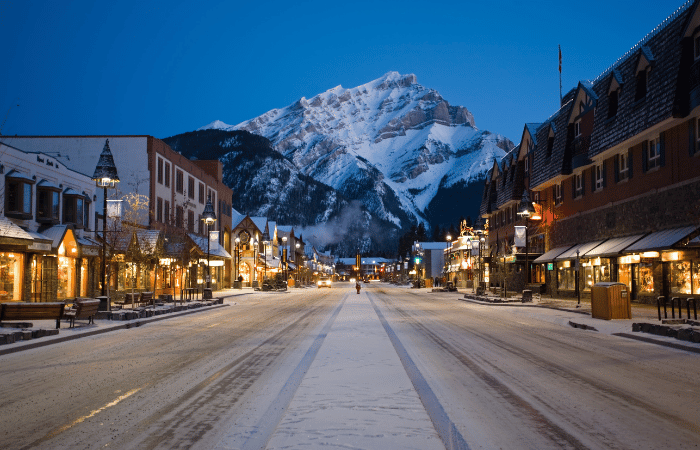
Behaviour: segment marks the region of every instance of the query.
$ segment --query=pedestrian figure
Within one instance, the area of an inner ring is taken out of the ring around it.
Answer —
[[[360,295],[361,286],[359,282],[360,281],[357,281],[355,287],[358,295],[359,293]]]

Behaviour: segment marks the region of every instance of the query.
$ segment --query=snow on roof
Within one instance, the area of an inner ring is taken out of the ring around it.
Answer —
[[[33,240],[33,237],[27,232],[15,224],[10,220],[3,216],[0,216],[0,236],[8,238],[15,238],[20,239]]]
[[[259,217],[255,216],[257,217],[250,217],[251,220],[260,231],[264,233],[266,228],[267,221],[267,217]]]

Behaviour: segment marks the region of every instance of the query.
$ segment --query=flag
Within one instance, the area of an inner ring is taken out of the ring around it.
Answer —
[[[562,58],[561,47],[559,44],[559,72],[561,75],[562,71]]]

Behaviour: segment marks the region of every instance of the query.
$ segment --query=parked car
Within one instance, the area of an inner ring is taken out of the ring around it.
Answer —
[[[331,288],[331,281],[330,277],[320,277],[317,283],[317,287],[319,288],[326,287]]]

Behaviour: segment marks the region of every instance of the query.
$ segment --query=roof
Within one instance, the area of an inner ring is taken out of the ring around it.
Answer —
[[[4,216],[0,216],[0,236],[8,238],[22,239],[29,240],[33,240],[33,237],[27,232],[10,220]]]
[[[654,232],[646,236],[623,250],[625,253],[651,251],[670,249],[697,230],[698,230],[698,226],[686,226],[688,227],[677,228]]]
[[[632,236],[622,237],[610,239],[586,253],[584,256],[589,257],[614,256],[619,254],[622,250],[635,242],[644,236],[644,233]]]
[[[234,229],[245,219],[247,215],[246,214],[242,214],[238,212],[234,209],[232,209],[232,216],[231,220],[232,228]]]
[[[189,234],[189,236],[195,244],[205,255],[208,253],[210,257],[215,257],[227,259],[231,259],[231,255],[220,245],[218,245],[218,242],[214,245],[209,244],[209,249],[207,246],[207,238],[198,236],[194,234]]]
[[[52,241],[52,248],[58,248],[65,234],[68,227],[67,225],[54,225],[50,227],[45,229],[40,229],[40,233],[45,236]]]
[[[251,220],[259,230],[263,233],[265,233],[267,224],[267,217],[250,217]]]
[[[8,178],[24,179],[33,183],[34,181],[32,178],[25,174],[15,169],[11,169],[5,176]]]
[[[160,235],[160,231],[156,230],[137,230],[136,233],[136,237],[138,241],[139,247],[141,251],[152,254],[156,252],[158,242]]]

